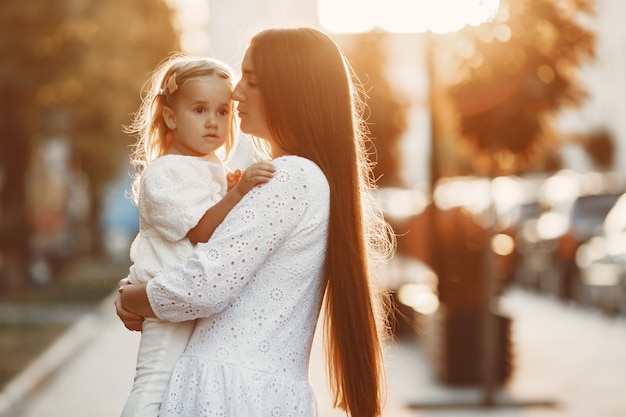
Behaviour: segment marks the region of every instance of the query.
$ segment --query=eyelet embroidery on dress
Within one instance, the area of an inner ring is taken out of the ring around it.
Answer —
[[[325,250],[328,212],[328,187],[321,171],[310,162],[297,156],[276,159],[277,174],[269,183],[250,191],[219,227],[209,244],[200,245],[182,272],[178,271],[159,276],[148,285],[148,294],[158,316],[170,320],[184,320],[198,318],[194,334],[173,373],[169,389],[160,412],[160,416],[201,415],[209,417],[242,415],[310,417],[315,415],[315,400],[307,379],[308,354],[315,329],[323,291],[322,271]]]
[[[282,300],[284,295],[284,291],[282,289],[278,288],[273,288],[270,292],[270,297],[273,301],[278,302]]]

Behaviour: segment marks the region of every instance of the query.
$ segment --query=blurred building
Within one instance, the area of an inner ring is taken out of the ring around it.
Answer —
[[[238,67],[250,37],[260,30],[271,27],[318,26],[317,0],[266,0],[262,1],[236,0],[229,1],[209,0],[209,29],[210,54],[216,58]]]
[[[580,109],[565,112],[561,115],[560,124],[564,134],[586,134],[599,129],[607,129],[615,139],[616,151],[614,169],[622,173],[626,173],[626,117],[626,76],[626,27],[623,23],[626,13],[626,3],[622,0],[596,0],[596,16],[585,23],[596,32],[597,40],[596,49],[597,59],[581,67],[581,78],[589,93],[589,98]],[[569,168],[579,171],[591,170],[590,162],[582,154],[582,150],[575,146],[567,146],[562,150]]]

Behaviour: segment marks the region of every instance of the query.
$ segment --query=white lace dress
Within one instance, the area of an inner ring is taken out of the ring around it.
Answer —
[[[159,318],[174,321],[199,319],[187,348],[175,367],[159,416],[194,417],[208,416],[253,417],[290,416],[309,417],[317,415],[315,398],[308,380],[308,364],[313,336],[320,309],[324,283],[322,274],[327,238],[329,207],[329,188],[324,175],[314,163],[301,157],[287,156],[274,160],[276,172],[272,181],[251,190],[229,214],[208,243],[198,245],[192,256],[183,267],[158,275],[148,283],[147,291],[151,306]]]

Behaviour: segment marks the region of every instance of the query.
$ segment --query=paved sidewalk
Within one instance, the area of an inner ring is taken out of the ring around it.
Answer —
[[[608,318],[596,313],[519,290],[511,290],[501,301],[502,308],[512,316],[515,363],[512,379],[498,394],[496,406],[489,408],[479,408],[482,392],[479,388],[452,389],[438,384],[421,346],[415,341],[404,341],[389,347],[387,352],[389,387],[389,398],[384,417],[490,417],[626,417],[626,318]],[[128,332],[116,318],[111,299],[105,301],[97,313],[87,315],[75,325],[54,345],[0,394],[0,417],[118,417],[131,385],[139,334]],[[341,417],[341,413],[331,408],[319,339],[316,337],[311,363],[311,381],[318,398],[320,417]],[[534,407],[529,404],[546,400],[554,402],[556,407]],[[416,409],[408,406],[412,404],[423,407]]]

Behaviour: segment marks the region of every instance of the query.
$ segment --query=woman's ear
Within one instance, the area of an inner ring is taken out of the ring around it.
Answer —
[[[164,106],[162,112],[162,116],[167,126],[170,130],[172,130],[176,128],[176,118],[174,113],[172,109],[168,106]]]

